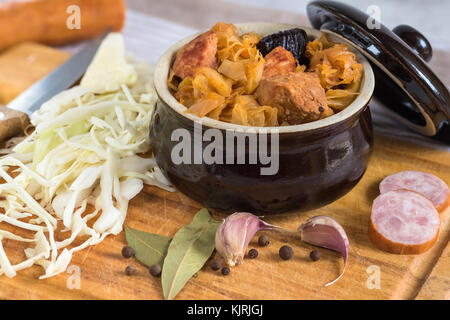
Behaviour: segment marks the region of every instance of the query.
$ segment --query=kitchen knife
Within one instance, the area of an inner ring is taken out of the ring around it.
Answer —
[[[89,43],[62,65],[34,84],[27,89],[7,105],[7,107],[0,106],[0,142],[15,135],[20,134],[28,123],[28,119],[27,115],[31,115],[35,111],[39,109],[43,103],[62,91],[74,85],[82,76],[91,62],[103,40],[109,32],[109,29],[99,37],[89,41]]]

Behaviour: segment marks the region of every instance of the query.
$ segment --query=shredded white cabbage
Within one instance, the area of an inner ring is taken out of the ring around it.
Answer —
[[[145,158],[138,155],[149,151],[149,132],[150,120],[156,99],[152,81],[152,68],[146,64],[127,61],[124,54],[123,40],[121,34],[111,34],[104,41],[81,83],[84,86],[77,86],[61,93],[42,105],[41,109],[32,115],[31,122],[36,128],[32,134],[11,149],[0,150],[7,154],[0,159],[0,176],[4,181],[0,186],[0,222],[34,233],[34,238],[26,238],[0,228],[0,273],[12,278],[20,270],[35,264],[42,266],[46,272],[39,278],[47,278],[65,271],[71,260],[73,253],[100,242],[109,234],[119,234],[126,216],[129,201],[141,191],[144,183],[173,191],[171,184],[164,176],[153,158]],[[25,251],[26,260],[15,265],[10,262],[3,246],[2,238],[31,244]],[[56,231],[70,231],[70,237],[58,242],[54,237]],[[71,245],[79,236],[85,240],[77,246]]]
[[[121,85],[133,85],[137,80],[137,73],[133,66],[126,61],[125,54],[125,50],[123,37],[118,33],[109,33],[107,41],[103,42],[99,48],[97,53],[87,71],[80,84],[82,88],[86,88],[95,93],[104,93],[118,90]]]

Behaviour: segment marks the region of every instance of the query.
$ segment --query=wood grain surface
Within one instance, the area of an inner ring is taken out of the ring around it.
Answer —
[[[304,213],[290,213],[267,217],[267,221],[287,228],[296,228],[309,217],[320,214],[329,215],[341,223],[349,236],[350,250],[348,267],[344,276],[330,288],[323,285],[338,275],[343,265],[342,258],[332,251],[321,249],[322,259],[316,262],[309,261],[308,256],[313,247],[302,243],[297,239],[272,234],[269,247],[259,248],[255,238],[249,246],[259,249],[258,259],[246,260],[226,277],[205,266],[196,277],[191,279],[175,299],[411,299],[415,298],[430,299],[448,299],[450,275],[448,271],[450,264],[448,250],[442,255],[449,238],[450,209],[442,214],[442,225],[438,241],[433,248],[424,254],[413,256],[394,255],[379,250],[372,245],[367,234],[371,203],[378,194],[378,185],[382,178],[397,171],[408,169],[422,170],[438,175],[446,182],[450,183],[450,154],[444,151],[427,149],[418,145],[397,141],[384,136],[376,136],[374,151],[366,173],[361,181],[351,192],[328,206]],[[0,283],[0,297],[8,299],[163,299],[160,279],[149,276],[148,269],[133,259],[124,259],[121,255],[121,249],[126,243],[123,231],[120,235],[107,237],[101,244],[76,253],[67,272],[46,280],[37,280],[43,269],[37,266],[21,271],[13,280],[2,276]],[[125,224],[136,229],[171,236],[180,228],[189,222],[201,206],[178,192],[171,193],[152,187],[145,187],[144,191],[131,201]],[[13,262],[24,258],[19,244],[9,240],[4,242],[7,253],[13,256]],[[293,247],[296,256],[291,260],[282,262],[278,256],[278,249],[287,242]],[[138,271],[137,275],[128,276],[123,272],[127,265],[134,265]],[[378,269],[380,278],[379,289],[371,280]],[[79,289],[75,288],[74,275],[79,272],[80,278]],[[219,219],[224,216],[214,212],[215,217]]]
[[[431,299],[443,299],[450,300],[450,247],[447,242],[447,246],[427,278],[424,283],[416,297],[416,299],[426,300]]]
[[[357,186],[348,194],[326,207],[303,213],[291,213],[265,217],[268,222],[294,229],[310,217],[320,214],[329,215],[341,223],[349,236],[350,248],[348,267],[344,276],[332,286],[324,288],[324,284],[334,279],[343,267],[342,258],[336,253],[320,248],[322,259],[314,263],[307,258],[313,247],[293,238],[270,234],[272,244],[263,248],[258,247],[255,237],[249,248],[256,247],[259,252],[258,258],[253,260],[246,259],[243,264],[232,269],[231,274],[225,277],[205,266],[196,277],[191,279],[175,299],[415,299],[450,299],[450,250],[448,244],[450,233],[450,209],[441,214],[442,222],[439,238],[434,247],[424,254],[413,256],[394,255],[379,250],[372,245],[367,234],[371,205],[378,192],[378,184],[387,175],[406,169],[422,170],[440,176],[446,183],[450,184],[450,153],[436,149],[429,149],[418,144],[404,142],[376,134],[374,149],[367,171]],[[15,278],[0,277],[0,298],[7,299],[163,299],[160,278],[152,278],[145,267],[133,259],[124,259],[121,255],[121,249],[126,244],[124,232],[116,236],[109,236],[102,243],[75,254],[67,272],[45,280],[37,280],[44,271],[38,265],[19,272]],[[170,193],[154,187],[147,187],[131,202],[125,224],[137,229],[172,237],[178,229],[190,222],[201,205],[178,192]],[[23,260],[23,244],[10,240],[4,240],[3,245],[13,264]],[[294,259],[281,262],[277,251],[284,243],[289,243],[295,251]],[[124,269],[129,265],[135,266],[139,272],[133,276],[125,276]],[[37,76],[31,71],[21,76],[28,78]],[[379,271],[379,287],[372,280]],[[0,222],[0,228],[12,230],[10,226]],[[68,235],[60,233],[57,240],[63,240]],[[224,218],[221,214],[213,213],[217,219]]]
[[[40,44],[29,42],[25,42],[12,47],[0,54],[0,104],[7,104],[12,100],[20,93],[37,81],[52,71],[58,66],[67,60],[70,56],[70,54]]]

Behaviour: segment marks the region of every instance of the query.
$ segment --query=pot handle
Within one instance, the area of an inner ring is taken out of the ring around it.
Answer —
[[[400,25],[391,30],[398,36],[414,51],[424,60],[427,62],[431,61],[433,51],[430,43],[425,36],[424,36],[418,31],[414,28],[410,26],[406,25]]]
[[[430,43],[424,35],[414,28],[410,26],[406,25],[400,25],[391,30],[399,37],[414,51],[425,61],[428,62],[431,60],[433,53],[432,47]],[[437,129],[437,133],[433,138],[449,143],[450,141],[450,124],[448,120],[441,122]]]
[[[410,76],[406,70],[407,66],[397,63],[395,59],[380,61],[380,57],[388,58],[388,52],[384,47],[384,43],[390,44],[390,39],[404,42],[409,49],[423,60],[426,68],[426,62],[431,59],[433,50],[428,40],[418,31],[408,25],[400,25],[391,31],[381,24],[375,28],[368,24],[370,17],[364,12],[351,6],[336,1],[312,1],[307,7],[308,17],[313,27],[320,30],[329,32],[350,43],[367,57],[371,63],[376,79],[374,95],[380,100],[388,113],[394,118],[420,134],[450,143],[450,93],[443,83],[435,76],[430,85],[421,83],[414,76]],[[383,64],[386,61],[388,65]]]

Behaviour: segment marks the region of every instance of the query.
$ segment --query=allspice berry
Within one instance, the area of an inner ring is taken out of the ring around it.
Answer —
[[[156,264],[154,265],[152,265],[149,269],[150,274],[154,277],[159,277],[161,276],[161,272],[162,270],[160,265]]]
[[[252,249],[250,250],[249,250],[248,254],[248,258],[253,259],[255,259],[258,255],[258,251],[256,249]]]
[[[121,252],[123,257],[125,258],[129,258],[134,256],[135,254],[135,252],[133,248],[129,246],[125,246],[122,248],[122,252]]]
[[[261,235],[258,239],[258,244],[261,246],[266,246],[270,244],[270,240],[268,236],[266,235]]]
[[[133,275],[137,273],[137,271],[135,267],[129,265],[129,267],[128,265],[125,269],[125,273],[128,277],[129,276]]]
[[[320,251],[316,250],[312,250],[314,251],[311,251],[310,255],[310,259],[313,261],[317,261],[319,260],[321,255],[320,256]]]
[[[223,267],[221,271],[222,275],[228,275],[230,272],[230,268],[226,267]]]
[[[214,259],[212,259],[210,263],[210,268],[215,271],[219,270],[221,268],[221,264],[218,260]]]
[[[288,260],[292,258],[293,256],[293,250],[290,246],[284,245],[279,250],[279,254],[280,258],[284,260]]]

